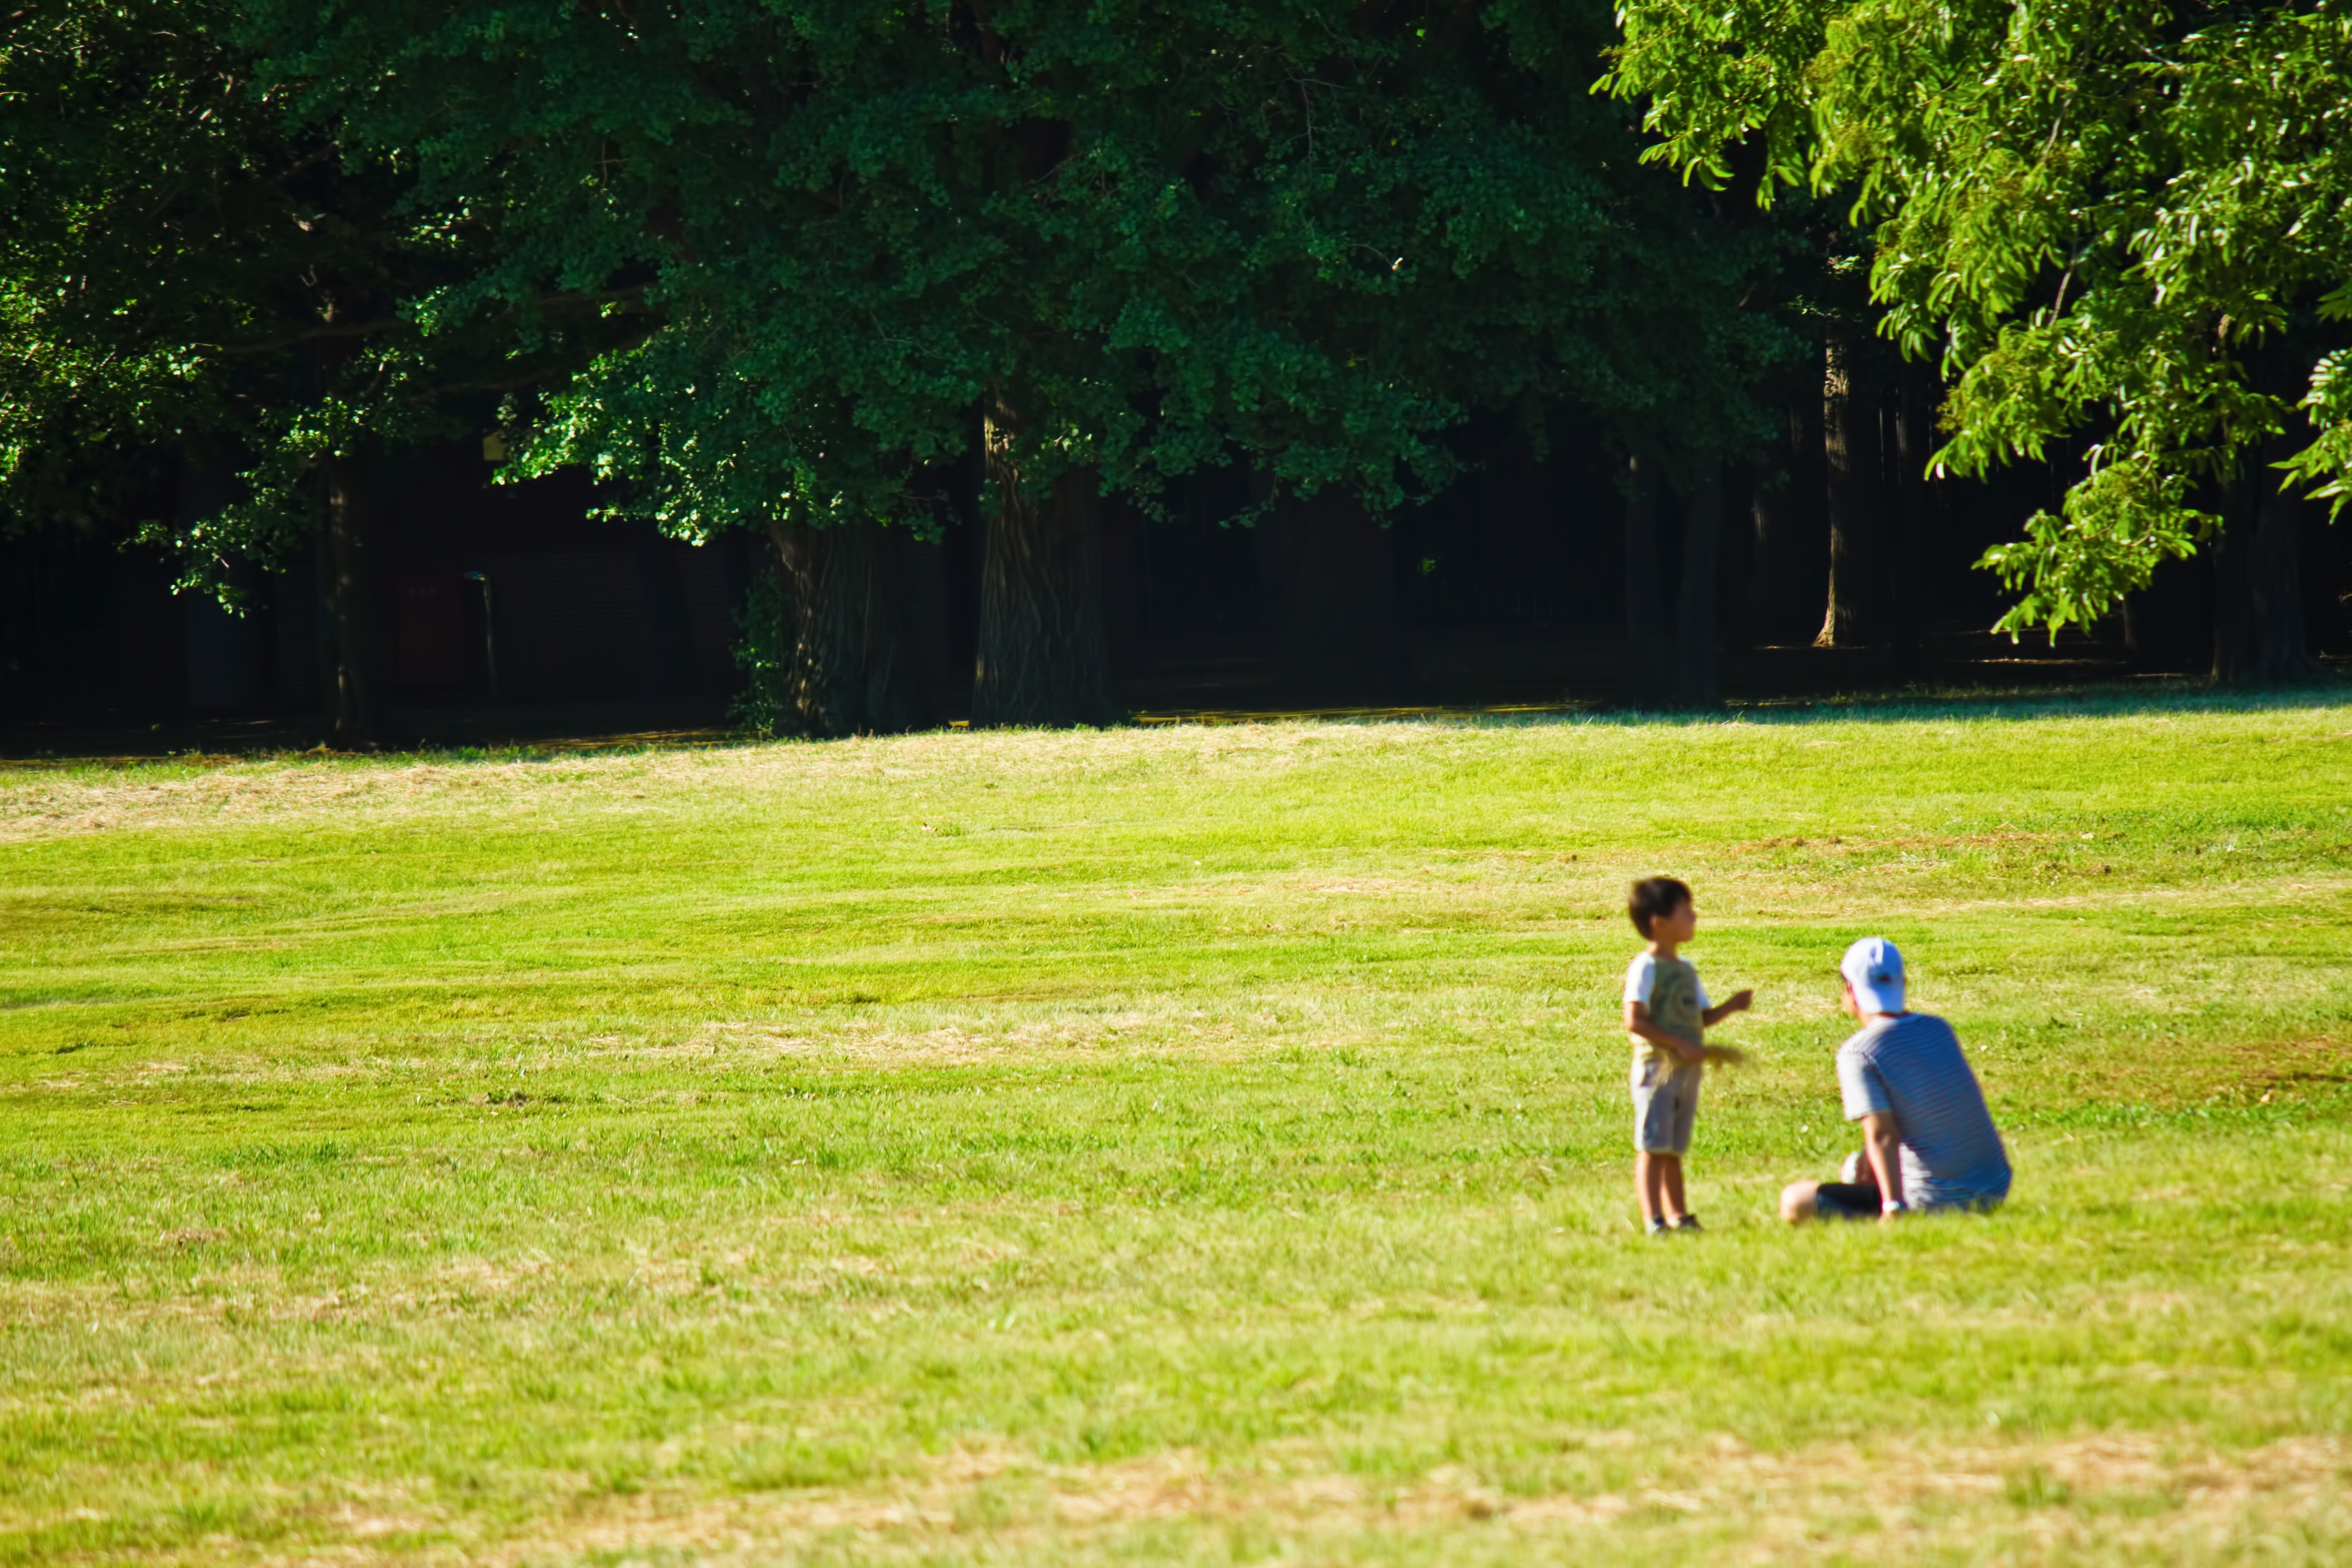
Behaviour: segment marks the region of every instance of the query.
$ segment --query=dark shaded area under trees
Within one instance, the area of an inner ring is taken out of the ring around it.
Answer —
[[[1605,6],[1524,3],[1485,16],[1408,8],[1338,31],[1312,3],[1120,33],[1091,8],[1037,6],[1011,23],[975,5],[850,30],[757,6],[542,16],[531,32],[455,0],[324,17],[299,6],[47,7],[6,61],[10,310],[0,501],[0,712],[20,750],[67,728],[245,716],[346,745],[740,716],[820,737],[935,724],[1103,724],[1129,710],[1606,700],[1685,710],[1778,692],[2131,671],[2275,683],[2352,651],[2347,532],[2264,476],[2305,444],[2283,432],[2204,483],[2215,531],[2047,649],[1988,636],[2012,601],[1977,563],[2083,488],[2093,447],[2070,437],[1965,477],[1927,473],[1945,390],[1930,363],[1895,352],[1864,280],[1874,246],[1833,201],[1756,204],[1765,164],[1735,157],[1714,191],[1642,161],[1634,111],[1586,91],[1613,36]],[[2248,363],[2285,401],[2339,334],[2315,317]]]

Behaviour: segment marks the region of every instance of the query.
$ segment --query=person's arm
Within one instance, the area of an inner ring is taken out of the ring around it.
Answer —
[[[1906,1211],[1900,1156],[1897,1121],[1891,1113],[1874,1112],[1861,1117],[1866,1159],[1874,1175],[1882,1202],[1882,1218],[1890,1218]]]
[[[1628,1000],[1624,1005],[1625,1028],[1629,1034],[1673,1054],[1684,1061],[1696,1063],[1704,1061],[1706,1056],[1702,1047],[1662,1027],[1653,1021],[1647,1005],[1643,1002]]]
[[[1705,1009],[1702,1014],[1703,1024],[1711,1028],[1731,1015],[1748,1010],[1752,1004],[1753,990],[1741,990],[1722,1004]]]

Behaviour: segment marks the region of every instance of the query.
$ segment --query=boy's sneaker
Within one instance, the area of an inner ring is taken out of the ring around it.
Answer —
[[[1675,1226],[1677,1230],[1696,1232],[1704,1229],[1696,1215],[1685,1214],[1679,1218]]]
[[[1663,1218],[1653,1218],[1648,1221],[1646,1226],[1646,1234],[1652,1237],[1663,1237],[1670,1234],[1672,1229]]]

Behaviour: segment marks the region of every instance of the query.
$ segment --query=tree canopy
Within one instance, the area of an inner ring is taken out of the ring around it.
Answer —
[[[415,304],[470,276],[485,254],[481,226],[466,213],[418,205],[406,159],[355,157],[332,123],[301,116],[294,89],[240,37],[241,11],[219,0],[47,0],[14,20],[0,54],[0,215],[8,236],[0,284],[0,508],[16,527],[75,516],[147,480],[158,461],[207,462],[241,473],[244,493],[214,516],[152,520],[146,537],[177,555],[183,585],[236,595],[225,570],[236,560],[270,559],[316,529],[320,467],[367,444],[447,436],[446,401],[530,380],[562,363],[550,318],[593,343],[587,300],[532,299],[456,334],[421,332]]]
[[[646,330],[511,405],[509,445],[522,474],[583,462],[615,484],[616,502],[687,538],[740,523],[829,527],[922,516],[915,476],[978,446],[987,453],[991,552],[976,710],[1034,721],[1102,712],[1076,515],[1101,488],[1153,501],[1171,479],[1203,467],[1246,461],[1284,493],[1347,486],[1377,513],[1444,485],[1455,467],[1444,434],[1472,408],[1566,396],[1591,406],[1644,445],[1701,455],[1749,440],[1758,420],[1743,392],[1779,342],[1765,317],[1738,309],[1747,243],[1637,165],[1635,128],[1586,89],[1609,19],[1591,0],[1518,0],[1478,13],[1411,6],[1372,13],[1331,0],[1244,5],[919,0],[846,13],[816,4],[693,0],[590,8],[438,0],[320,6],[269,0],[247,8],[244,32],[310,121],[415,174],[414,210],[478,226],[486,260],[413,306],[427,337],[557,297],[643,312]],[[1061,643],[1037,699],[996,702],[991,685],[1034,645]]]
[[[1950,384],[1937,464],[1966,474],[2078,441],[2087,466],[2058,512],[2034,515],[2023,538],[1984,559],[2020,595],[2004,627],[2091,622],[2217,527],[2200,485],[2245,482],[2241,468],[2257,458],[2340,506],[2352,471],[2352,369],[2340,323],[2352,312],[2352,16],[2340,2],[2251,6],[2086,0],[2026,6],[1991,0],[1786,0],[1723,8],[1677,0],[1628,0],[1610,84],[1645,100],[1657,157],[1709,184],[1725,180],[1735,148],[1757,147],[1777,182],[1843,195],[1874,230],[1873,292],[1885,308],[1885,330],[1912,353],[1939,356]]]
[[[1108,486],[1150,495],[1171,476],[1244,452],[1289,486],[1355,485],[1378,507],[1443,480],[1451,460],[1435,437],[1466,408],[1539,392],[1574,395],[1639,423],[1672,407],[1694,443],[1764,346],[1730,304],[1740,265],[1635,172],[1630,127],[1582,92],[1608,20],[1597,6],[1525,0],[1478,15],[1408,7],[1376,16],[1324,0],[1266,5],[901,4],[859,11],[740,0],[556,10],[472,0],[257,8],[257,37],[318,117],[356,142],[415,158],[428,206],[483,214],[498,230],[499,260],[423,303],[428,327],[553,293],[632,288],[662,325],[551,395],[518,447],[528,465],[585,459],[658,497],[658,515],[686,534],[776,507],[814,521],[897,510],[911,466],[961,453],[984,397],[1004,404],[1027,468],[1093,468]]]

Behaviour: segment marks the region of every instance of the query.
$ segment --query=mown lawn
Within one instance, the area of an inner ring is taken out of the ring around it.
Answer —
[[[1742,722],[1312,725],[926,737],[691,752],[0,771],[0,1561],[1587,1563],[1710,1561],[2336,1563],[2352,1556],[2352,702],[2327,694],[2234,708],[2197,700],[1758,714]],[[1778,1187],[1844,1152],[1832,1079],[1835,955],[1866,931],[1904,944],[1918,1002],[1960,1027],[2011,1142],[2018,1191],[1998,1216],[1790,1232],[1769,1216]],[[1628,878],[1664,869],[1698,886],[1701,968],[1717,990],[1756,985],[1758,1011],[1720,1033],[1754,1060],[1710,1080],[1691,1173],[1708,1234],[1652,1244],[1635,1233],[1615,985],[1637,943],[1621,911]]]

